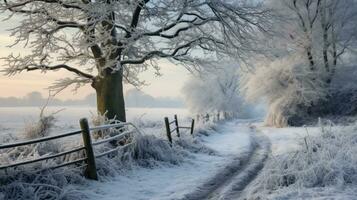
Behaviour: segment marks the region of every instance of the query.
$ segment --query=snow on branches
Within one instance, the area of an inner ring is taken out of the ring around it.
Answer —
[[[62,69],[72,72],[77,76],[92,82],[104,77],[108,74],[122,71],[126,81],[136,86],[143,84],[138,77],[139,72],[152,68],[159,72],[160,68],[155,60],[165,59],[198,69],[203,61],[213,60],[227,55],[241,59],[245,58],[247,54],[257,51],[258,42],[254,39],[257,33],[268,31],[269,11],[263,9],[258,5],[248,4],[236,1],[210,0],[134,0],[130,1],[120,0],[2,0],[0,4],[0,11],[8,15],[8,19],[15,18],[20,22],[11,29],[11,36],[15,38],[14,45],[22,45],[31,50],[27,55],[21,56],[10,55],[4,58],[6,68],[1,71],[8,75],[12,75],[25,71],[39,70],[43,72]],[[76,82],[63,79],[60,89]]]
[[[293,117],[300,117],[306,114],[304,108],[312,105],[322,99],[326,97],[326,91],[323,80],[308,69],[308,63],[303,61],[302,57],[296,56],[298,57],[289,57],[271,62],[265,62],[266,64],[254,69],[253,73],[246,73],[244,76],[241,87],[248,102],[255,103],[264,98],[268,105],[268,115],[266,118],[266,125],[281,127],[291,124],[290,120],[300,120]]]

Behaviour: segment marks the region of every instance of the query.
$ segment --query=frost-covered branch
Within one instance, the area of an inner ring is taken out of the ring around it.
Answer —
[[[81,71],[76,68],[70,66],[65,64],[54,65],[52,66],[41,63],[47,58],[43,57],[39,62],[41,64],[35,64],[31,58],[29,57],[24,57],[28,59],[23,59],[19,57],[16,57],[12,55],[11,55],[6,58],[3,58],[5,61],[8,67],[1,71],[10,76],[14,75],[23,71],[30,71],[41,70],[39,71],[55,70],[64,69],[68,71],[72,72],[79,76],[80,76],[84,78],[91,79],[95,78],[93,76],[87,73]]]
[[[204,63],[221,59],[228,56],[235,58],[240,61],[248,59],[250,54],[263,52],[257,35],[267,33],[270,26],[270,11],[265,9],[259,4],[218,0],[203,1],[171,0],[135,0],[131,1],[103,0],[94,1],[84,0],[69,1],[65,0],[2,0],[0,4],[0,10],[9,13],[9,19],[15,16],[19,16],[22,20],[10,30],[15,40],[13,45],[23,45],[32,51],[27,55],[18,57],[22,66],[11,65],[12,70],[7,65],[7,74],[13,74],[17,71],[40,69],[44,71],[62,68],[89,79],[97,78],[99,80],[110,74],[122,72],[125,80],[130,83],[140,83],[137,72],[152,68],[158,71],[160,67],[156,61],[161,58],[177,63],[183,63],[189,70],[198,69],[205,66]],[[39,62],[46,55],[46,62]],[[78,68],[85,68],[85,72]]]
[[[171,52],[157,51],[153,51],[146,54],[141,58],[134,60],[123,60],[121,61],[121,65],[132,64],[141,64],[154,57],[169,58],[176,58],[180,56],[186,55],[189,52],[185,51],[181,54],[179,54],[180,51],[186,49],[186,50],[190,50],[191,47],[195,45],[199,46],[201,44],[205,44],[205,41],[213,40],[210,38],[201,37],[188,42],[170,50],[172,50]],[[224,45],[224,43],[220,41],[213,41],[221,44]]]

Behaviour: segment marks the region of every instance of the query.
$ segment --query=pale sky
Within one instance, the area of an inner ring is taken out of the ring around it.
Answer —
[[[30,92],[35,91],[41,92],[44,96],[48,96],[48,91],[46,88],[49,86],[55,81],[60,78],[66,77],[72,74],[61,69],[61,71],[51,72],[47,72],[45,75],[38,72],[24,72],[15,76],[7,77],[0,73],[0,97],[8,97],[10,96],[21,97]],[[140,76],[150,85],[142,87],[142,91],[156,97],[162,97],[166,96],[171,97],[179,97],[180,96],[182,86],[187,79],[189,75],[188,71],[184,67],[175,65],[166,61],[160,62],[162,68],[161,73],[164,75],[160,77],[156,77],[152,71],[145,72]],[[17,46],[12,48],[7,47],[13,40],[5,30],[11,27],[11,22],[0,22],[0,57],[6,56],[12,52],[20,53],[25,51],[21,50],[21,46]],[[61,99],[78,99],[82,98],[88,94],[94,93],[94,90],[88,85],[80,89],[75,95],[69,88],[56,96]],[[125,87],[125,91],[134,87],[127,85]],[[0,61],[0,69],[4,67],[2,59]]]

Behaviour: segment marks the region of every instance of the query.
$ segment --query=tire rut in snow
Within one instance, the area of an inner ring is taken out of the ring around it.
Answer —
[[[270,144],[269,139],[262,135],[254,133],[252,137],[253,148],[250,152],[245,155],[236,158],[220,172],[207,182],[201,186],[195,191],[185,196],[182,200],[200,200],[198,199],[220,200],[239,199],[241,193],[248,184],[253,181],[256,176],[263,167],[266,160],[270,151]]]

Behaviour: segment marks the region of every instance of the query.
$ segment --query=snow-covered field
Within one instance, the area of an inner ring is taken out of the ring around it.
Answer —
[[[40,113],[40,107],[0,107],[0,138],[9,134],[20,136],[23,131],[26,124],[30,124],[37,121],[39,117]],[[57,119],[56,126],[52,132],[54,134],[63,133],[64,131],[68,131],[79,128],[79,119],[85,117],[90,119],[94,115],[96,114],[96,108],[92,107],[77,107],[49,107],[45,109],[45,114],[50,114],[57,111],[62,110],[55,115]],[[170,117],[172,118],[174,114],[178,115],[179,119],[184,119],[189,116],[189,112],[185,109],[173,108],[127,108],[127,117],[128,121],[135,121],[139,120],[147,122],[163,122],[164,117]]]

